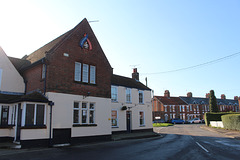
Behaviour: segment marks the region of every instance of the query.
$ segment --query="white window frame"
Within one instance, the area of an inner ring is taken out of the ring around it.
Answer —
[[[74,80],[77,81],[81,81],[81,63],[77,62],[75,62],[75,67]]]
[[[1,86],[2,76],[2,69],[0,67],[0,88],[1,90]]]
[[[143,90],[139,90],[139,104],[144,104],[144,91]],[[142,102],[140,102],[140,94],[142,94]]]
[[[126,103],[132,103],[131,89],[132,88],[126,88]],[[129,96],[128,97],[128,95],[129,95]]]
[[[116,115],[117,113],[116,117],[116,121],[117,125],[115,126],[114,127],[112,121],[111,124],[112,128],[118,128],[119,127],[118,118],[118,110],[114,109],[111,110],[114,111],[116,111]],[[111,113],[111,120],[112,118],[112,112]]]
[[[185,112],[185,107],[186,106],[182,105],[182,112]]]
[[[141,126],[145,126],[145,112],[143,111],[139,111],[139,124]],[[140,124],[141,120],[141,114],[140,113],[143,113],[143,122],[142,120],[143,124]]]
[[[47,65],[43,64],[42,69],[42,79],[47,78],[45,77],[46,75],[46,66]]]
[[[44,121],[43,125],[46,125],[46,104],[42,103],[25,103],[23,104],[22,119],[22,125],[20,126],[25,126],[26,118],[26,110],[27,104],[34,104],[34,122],[33,126],[38,126],[36,125],[37,111],[37,105],[44,105],[44,118],[43,116]]]
[[[96,66],[90,65],[90,83],[92,84],[96,84]]]
[[[164,111],[167,112],[167,106],[164,106]]]
[[[179,112],[182,112],[182,106],[180,104],[179,108]]]
[[[89,73],[89,65],[87,64],[83,64],[82,71],[82,82],[87,83],[88,83],[89,79],[89,76],[88,78],[89,75],[88,76]]]
[[[111,86],[111,101],[113,102],[117,102],[118,100],[118,87],[116,86]],[[116,99],[113,99],[113,95],[116,95]]]
[[[74,102],[73,105],[73,124],[80,124],[81,122],[81,113],[82,115],[81,110],[81,105],[80,107],[81,103],[79,102]],[[78,123],[74,123],[74,111],[78,111]],[[77,103],[78,104],[78,108],[76,108],[74,107],[74,103]]]
[[[88,105],[89,107],[88,102],[82,102],[81,105],[81,124],[88,124],[89,123],[88,118]],[[82,121],[83,115],[83,111],[86,111],[86,123],[83,123]],[[86,105],[86,108],[83,108],[83,103],[87,104]]]
[[[88,118],[89,122],[87,123],[91,124],[95,124],[95,110],[96,106],[95,103],[91,102],[89,104],[89,117]],[[90,112],[93,111],[93,123],[90,122]],[[91,104],[93,104],[93,108],[91,108]]]

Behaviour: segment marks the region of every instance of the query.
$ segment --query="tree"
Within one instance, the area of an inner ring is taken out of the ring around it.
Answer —
[[[210,112],[219,112],[217,104],[217,102],[214,92],[214,90],[210,90],[209,102],[209,106]]]

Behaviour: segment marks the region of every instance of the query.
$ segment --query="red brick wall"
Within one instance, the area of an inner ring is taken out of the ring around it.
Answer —
[[[27,80],[27,89],[26,91],[28,92],[36,90],[41,90],[39,91],[44,92],[44,80],[42,80],[42,64],[38,64],[40,65],[37,65],[29,69],[24,72],[23,76],[25,80],[26,82]]]
[[[47,88],[47,92],[54,92],[67,93],[81,95],[87,95],[88,92],[90,92],[90,96],[103,97],[111,98],[111,83],[112,69],[96,38],[91,29],[87,23],[83,23],[83,25],[79,26],[75,32],[56,49],[53,53],[49,53],[48,57]],[[75,62],[78,62],[96,66],[96,84],[86,84],[74,81]],[[92,44],[93,49],[90,51],[86,49],[82,49],[79,45],[79,41],[83,38],[84,33],[87,33]],[[65,57],[63,54],[68,53],[70,57]]]

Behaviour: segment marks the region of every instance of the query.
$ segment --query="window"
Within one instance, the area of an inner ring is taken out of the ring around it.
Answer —
[[[126,101],[127,103],[131,103],[131,90],[132,89],[128,88],[126,90]]]
[[[2,74],[2,69],[0,69],[0,88],[1,90],[1,86]]]
[[[46,124],[45,119],[45,105],[43,104],[26,104],[25,113],[25,126],[32,126],[36,125],[37,126],[42,126]]]
[[[182,112],[182,108],[183,107],[179,106],[179,111]]]
[[[94,103],[90,103],[89,112],[89,122],[90,124],[94,124],[95,122],[95,104]]]
[[[90,66],[90,82],[91,84],[95,84],[96,82],[95,83],[96,76],[95,72],[96,68],[95,66]]]
[[[182,111],[185,112],[185,106],[182,106]]]
[[[175,112],[175,106],[172,106],[173,112]]]
[[[111,120],[112,124],[112,127],[118,127],[118,114],[117,110],[112,110]]]
[[[187,112],[189,112],[189,106],[188,105],[186,106]]]
[[[145,125],[144,112],[142,111],[140,111],[139,114],[140,126],[144,126]]]
[[[143,95],[143,91],[139,91],[139,103],[142,104],[144,103]]]
[[[90,69],[88,64],[84,64],[77,62],[75,62],[75,67],[74,80],[80,82],[88,83],[92,84],[96,84],[96,66],[90,65]]]
[[[164,106],[165,112],[167,112],[167,106]]]
[[[116,86],[111,86],[111,99],[113,102],[117,102],[118,100],[118,90]]]
[[[73,111],[73,124],[95,124],[95,103],[81,102],[74,102]]]
[[[44,79],[46,75],[46,66],[47,65],[43,64],[42,71],[42,79]]]
[[[190,111],[192,111],[192,105],[190,105]]]
[[[82,106],[82,123],[85,124],[87,123],[87,111],[88,113],[87,103],[84,103],[83,101]]]
[[[80,107],[78,102],[74,102],[73,115],[73,122],[74,124],[78,124],[80,123],[79,119],[80,121],[80,113],[79,115],[80,111]]]
[[[0,120],[1,123],[0,123],[3,127],[4,126],[8,125],[9,109],[9,106],[2,106],[1,109],[1,120],[0,118],[1,122]]]
[[[83,64],[83,71],[82,82],[84,82],[88,83],[88,72],[89,66],[87,64]]]
[[[81,63],[75,62],[75,81],[81,81]]]

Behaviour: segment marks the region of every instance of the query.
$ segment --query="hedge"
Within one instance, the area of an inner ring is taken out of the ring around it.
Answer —
[[[231,114],[229,115],[225,115],[221,116],[223,124],[225,129],[234,130],[239,130],[240,132],[240,114]]]
[[[216,112],[218,113],[207,112],[207,114],[206,112],[204,116],[205,118],[205,123],[208,127],[210,123],[210,121],[222,121],[221,116],[228,114],[236,114],[236,112]]]

